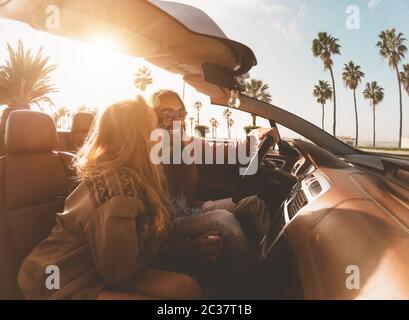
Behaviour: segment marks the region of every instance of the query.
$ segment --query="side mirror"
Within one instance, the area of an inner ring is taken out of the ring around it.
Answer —
[[[204,80],[208,82],[230,90],[237,90],[237,83],[234,71],[229,68],[225,66],[220,65],[211,63],[204,63],[202,66],[202,72]]]

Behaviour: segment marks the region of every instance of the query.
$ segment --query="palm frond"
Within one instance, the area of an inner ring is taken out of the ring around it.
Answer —
[[[312,52],[315,57],[319,57],[323,62],[325,70],[331,68],[333,64],[332,56],[341,54],[341,45],[339,44],[339,40],[326,32],[319,32],[315,38],[312,43]]]
[[[144,66],[137,71],[135,75],[134,84],[139,90],[144,91],[148,88],[147,87],[153,84],[153,79],[151,75],[151,71],[148,67]]]
[[[388,29],[383,31],[379,33],[378,37],[378,41],[376,45],[378,47],[380,55],[385,59],[388,59],[388,63],[391,68],[396,68],[399,63],[404,59],[406,54],[408,50],[405,44],[406,39],[402,33],[396,33],[396,29]]]
[[[194,104],[194,109],[198,112],[200,111],[203,105],[200,101],[196,101]]]
[[[401,83],[404,89],[407,93],[409,96],[409,64],[405,64],[403,67],[403,71],[401,72],[400,73],[400,77]]]
[[[271,95],[269,92],[269,86],[261,81],[262,80],[250,79],[249,81],[245,81],[244,86],[244,94],[250,97],[255,98],[259,100],[264,102],[271,103],[272,100]]]
[[[359,65],[355,65],[354,61],[350,61],[350,62],[344,65],[344,70],[342,74],[342,76],[345,86],[351,89],[351,90],[355,90],[362,81],[365,75],[365,73],[361,71],[361,67]]]
[[[10,107],[28,107],[32,104],[37,104],[41,102],[53,103],[49,95],[59,90],[51,83],[52,80],[51,73],[55,71],[58,65],[49,65],[49,56],[44,56],[42,47],[38,50],[35,56],[33,56],[31,49],[25,50],[22,40],[18,40],[18,44],[17,49],[13,49],[11,45],[7,43],[8,58],[5,62],[5,64],[0,66],[0,104],[6,104]]]
[[[363,94],[365,99],[370,101],[371,107],[375,107],[384,100],[384,88],[379,85],[377,81],[373,81],[371,82],[366,84]]]
[[[332,88],[327,81],[320,80],[317,86],[316,84],[313,91],[313,96],[317,98],[317,102],[320,104],[325,104],[327,100],[331,100],[332,98],[333,92]]]

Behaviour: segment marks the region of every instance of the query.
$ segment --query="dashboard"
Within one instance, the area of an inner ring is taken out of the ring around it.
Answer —
[[[291,174],[297,178],[297,182],[288,194],[273,218],[272,224],[261,242],[262,260],[274,261],[275,253],[284,241],[295,258],[298,272],[302,284],[304,299],[409,299],[409,250],[409,185],[395,177],[345,161],[317,146],[303,141],[296,141],[295,146],[302,156],[291,169]],[[360,274],[359,288],[352,290],[345,285],[351,269],[357,270]]]
[[[265,236],[262,242],[262,257],[264,258],[268,255],[270,251],[283,235],[286,228],[297,215],[300,212],[306,207],[327,192],[331,188],[331,184],[328,178],[323,174],[319,172],[315,172],[315,166],[307,161],[306,158],[302,157],[296,162],[291,170],[292,175],[301,178],[293,187],[281,206],[273,222],[269,231]]]

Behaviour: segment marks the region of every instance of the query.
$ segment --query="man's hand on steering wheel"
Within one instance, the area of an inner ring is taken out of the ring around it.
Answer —
[[[262,128],[254,130],[250,134],[251,138],[255,139],[257,150],[254,150],[254,145],[250,144],[251,152],[253,156],[249,163],[248,167],[247,167],[242,175],[245,180],[248,175],[255,175],[258,171],[262,162],[270,149],[276,143],[280,143],[280,137],[277,128]]]
[[[255,137],[258,143],[259,148],[261,143],[267,136],[270,136],[272,139],[274,144],[278,144],[280,141],[280,136],[277,128],[275,127],[273,128],[260,128],[255,130],[251,132],[251,135]]]

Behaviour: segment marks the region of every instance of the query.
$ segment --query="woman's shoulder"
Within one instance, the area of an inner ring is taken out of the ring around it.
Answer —
[[[143,195],[143,191],[142,187],[133,171],[131,169],[123,167],[121,168],[108,170],[104,173],[95,177],[85,179],[84,184],[87,188],[91,199],[95,207],[98,208],[110,200],[121,196],[131,198],[141,198]]]

